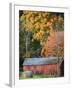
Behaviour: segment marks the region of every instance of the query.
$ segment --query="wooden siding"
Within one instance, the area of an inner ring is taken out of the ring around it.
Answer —
[[[30,65],[32,66],[28,65],[23,66],[23,70],[26,71],[31,71],[35,74],[45,74],[54,75],[55,74],[56,76],[57,72],[57,68],[58,64],[53,64],[49,65]]]

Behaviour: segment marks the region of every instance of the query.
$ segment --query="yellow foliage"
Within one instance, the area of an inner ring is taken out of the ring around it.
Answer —
[[[44,12],[43,11],[42,16],[46,18],[49,14],[50,13]]]
[[[44,38],[45,35],[50,33],[51,29],[52,31],[52,25],[56,22],[54,21],[58,21],[63,22],[63,18],[61,16],[57,17],[58,16],[50,17],[50,13],[46,12],[30,11],[24,11],[21,17],[20,16],[20,21],[24,21],[23,22],[20,26],[21,29],[25,28],[23,29],[28,30],[30,30],[32,33],[34,29],[38,31],[36,32],[34,32],[32,37],[33,37],[32,41],[35,40],[41,41],[40,42],[42,45],[43,43],[46,38]]]
[[[34,25],[35,29],[40,29],[40,23],[38,22]]]
[[[41,41],[44,35],[44,31],[39,31],[39,32],[34,34],[33,37],[33,39],[40,41]]]

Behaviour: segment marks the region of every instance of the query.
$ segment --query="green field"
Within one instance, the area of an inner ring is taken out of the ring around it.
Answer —
[[[48,75],[38,74],[40,75],[33,74],[33,77],[29,78],[25,78],[20,76],[19,78],[20,80],[25,79],[30,79],[41,78],[53,78],[58,76],[54,75]]]

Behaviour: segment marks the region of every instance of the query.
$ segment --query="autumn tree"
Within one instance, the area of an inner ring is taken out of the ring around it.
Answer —
[[[23,38],[26,38],[26,41],[25,42],[20,42],[20,48],[22,43],[23,44],[24,43],[25,48],[26,50],[29,46],[29,49],[31,49],[31,50],[27,50],[26,53],[26,55],[22,52],[26,57],[30,57],[34,52],[32,52],[38,48],[35,47],[38,47],[39,48],[44,46],[47,40],[49,35],[50,35],[50,31],[53,30],[63,30],[63,26],[64,28],[63,23],[63,17],[60,15],[62,14],[56,15],[56,13],[47,12],[37,11],[23,11],[23,13],[20,18],[20,33],[22,31],[23,33],[23,31],[27,33],[26,35],[28,35],[27,38],[24,34]],[[28,41],[27,46],[26,43],[27,39]],[[29,45],[28,44],[29,42]],[[42,48],[41,49],[42,51]]]

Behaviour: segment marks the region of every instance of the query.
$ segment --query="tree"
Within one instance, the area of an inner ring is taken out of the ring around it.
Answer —
[[[41,48],[42,49],[48,39],[49,34],[50,36],[50,31],[53,30],[57,30],[55,29],[59,30],[63,30],[63,25],[64,21],[63,23],[63,17],[61,16],[61,12],[60,14],[48,12],[36,11],[23,11],[23,13],[20,18],[20,33],[24,31],[24,34],[26,31],[27,34],[26,35],[29,33],[30,33],[28,37],[31,37],[30,38],[28,41],[31,42],[29,44],[28,46],[27,44],[27,49],[28,47],[32,50],[27,50],[26,47],[26,43],[25,45],[26,42],[28,45],[27,41],[27,40],[26,40],[23,46],[24,48],[25,46],[26,52],[25,51],[26,55],[21,51],[22,53],[23,54],[27,57],[29,54],[29,58],[34,52],[32,51],[36,51],[34,50],[38,49],[34,47],[37,47],[35,46],[36,44],[39,49],[40,46]],[[25,38],[28,38],[26,37],[25,37],[25,33],[23,37],[22,39]],[[22,44],[21,41],[20,44]],[[33,52],[30,52],[31,51]]]

